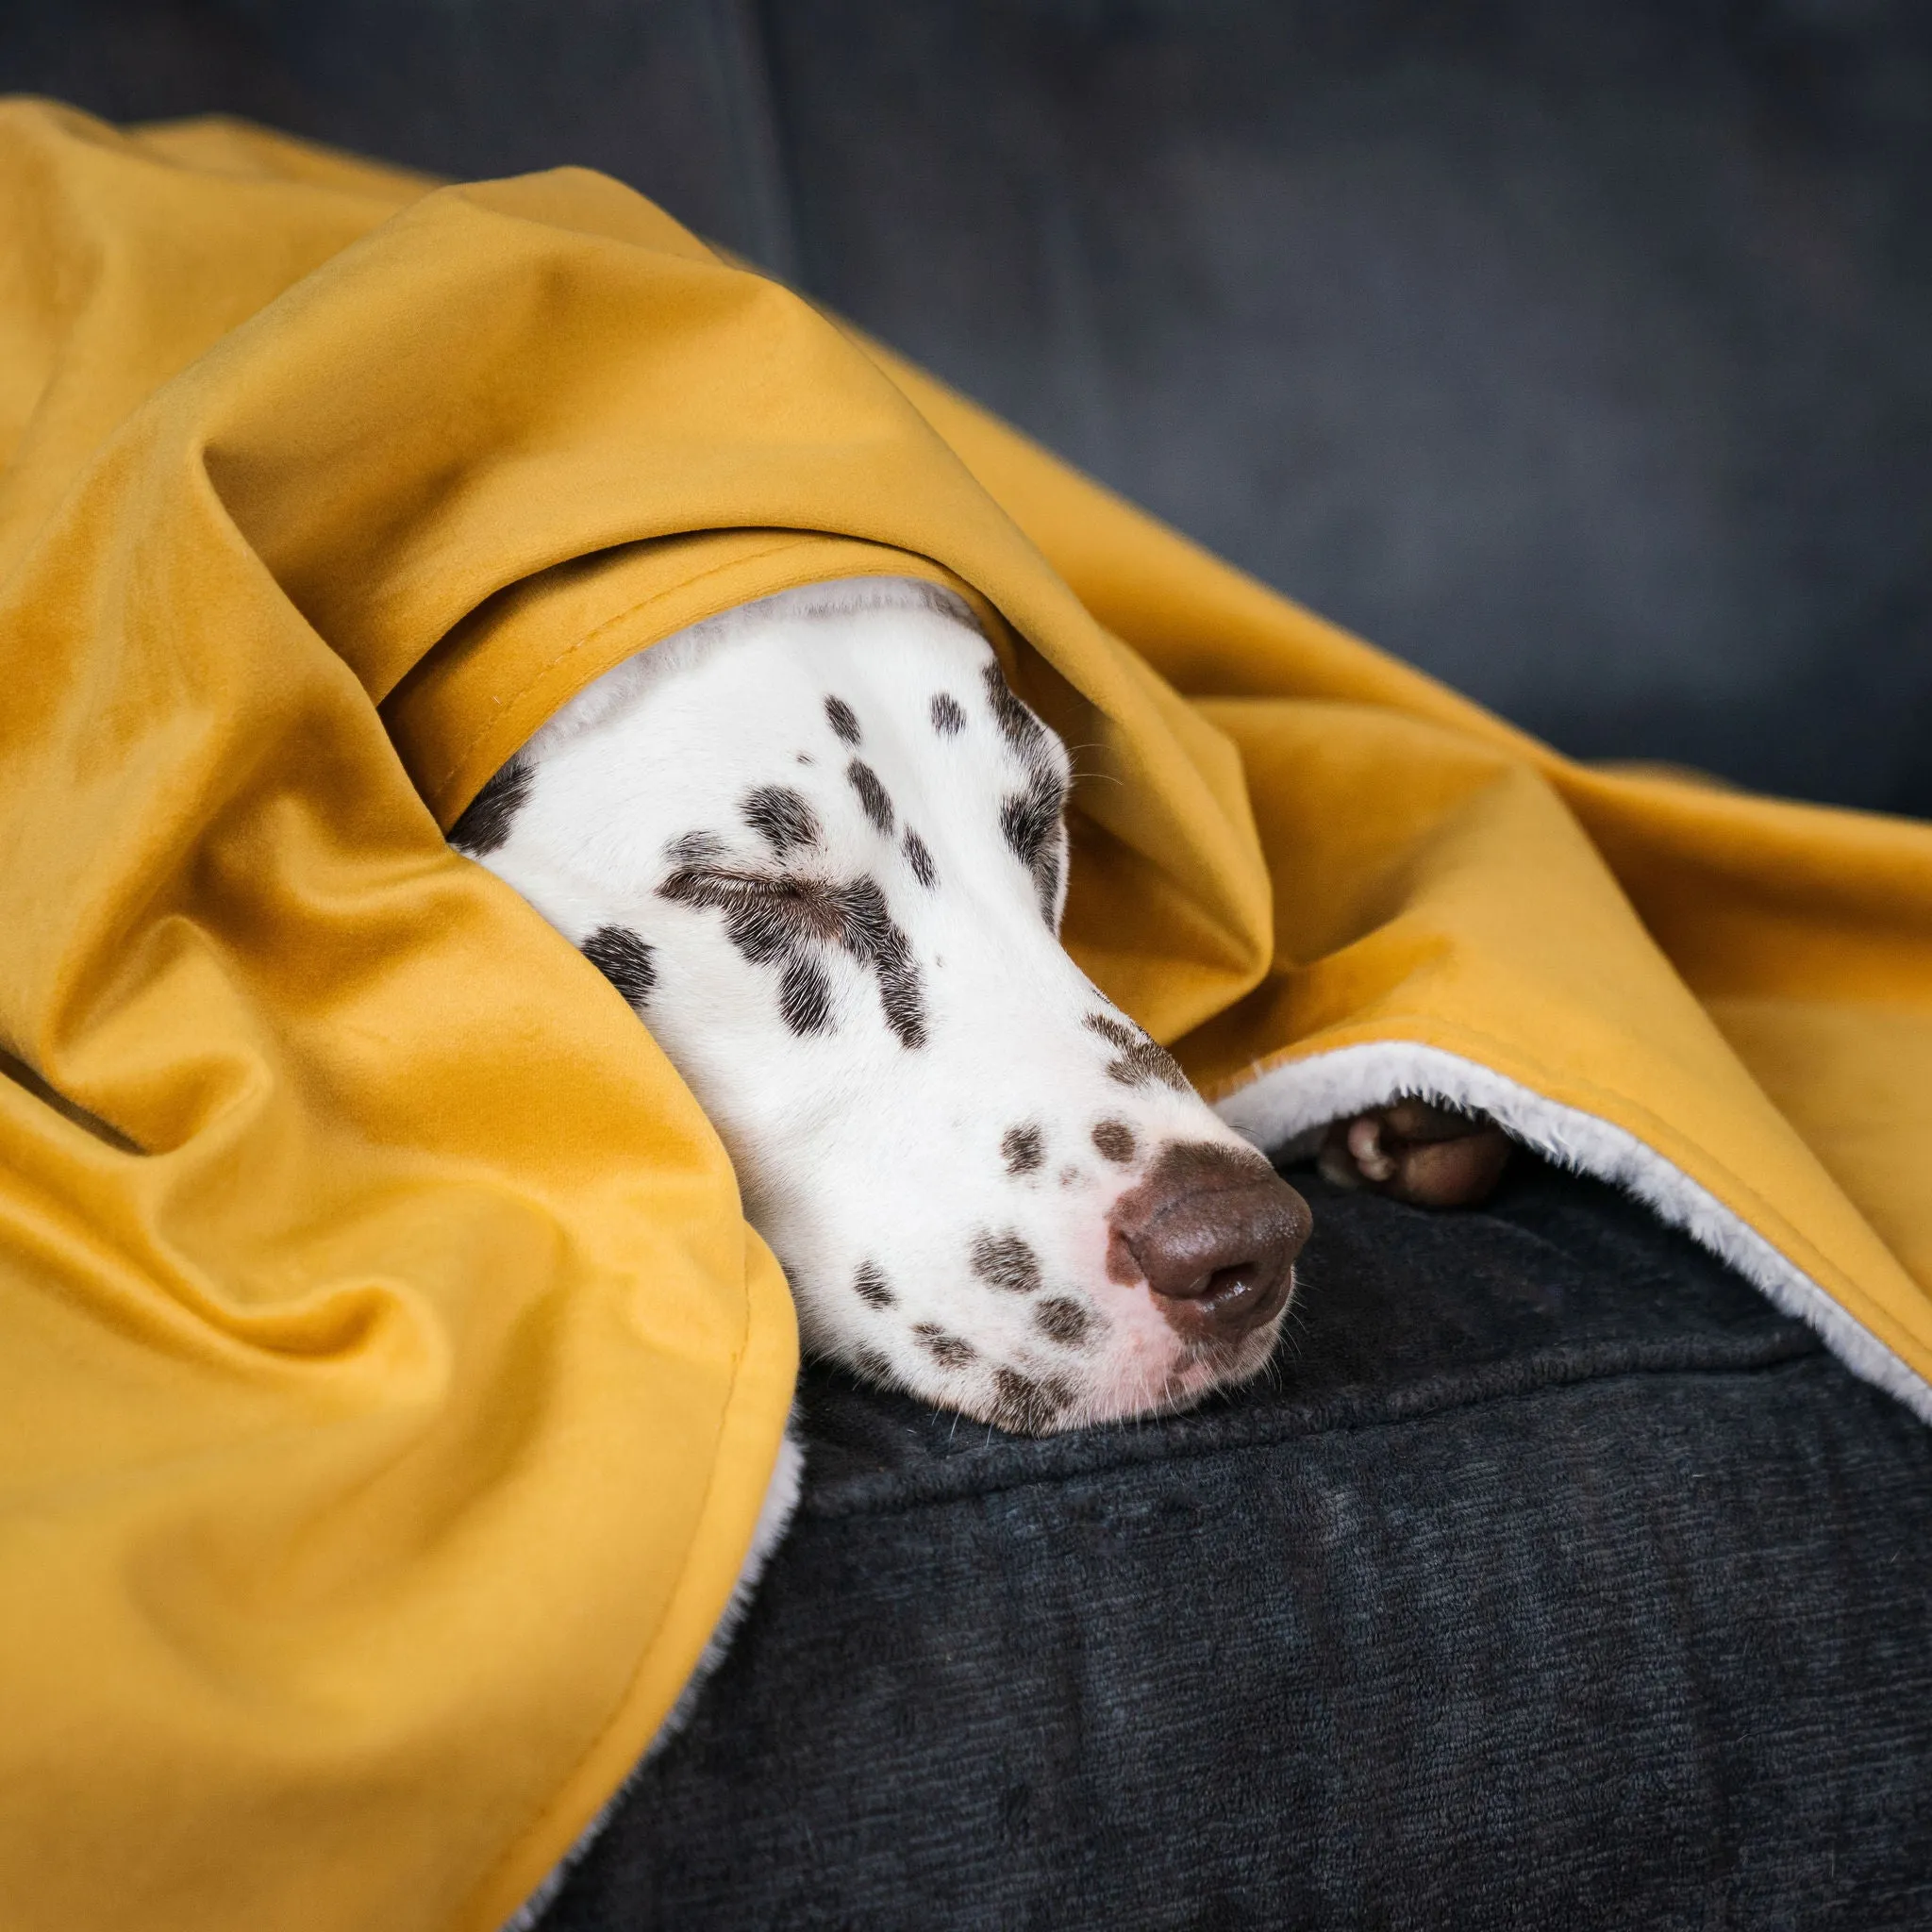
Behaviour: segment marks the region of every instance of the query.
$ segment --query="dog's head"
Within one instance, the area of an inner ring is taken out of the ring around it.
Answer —
[[[1013,691],[962,606],[930,587],[892,580],[792,591],[698,626],[635,658],[591,686],[490,783],[450,835],[518,891],[597,964],[642,1017],[701,1101],[733,1155],[749,1216],[789,1273],[807,1346],[936,1402],[1017,1430],[1039,1431],[1180,1406],[1257,1371],[1273,1348],[1308,1219],[1301,1199],[1199,1100],[1173,1058],[1097,991],[1057,941],[1066,886],[1068,754]]]

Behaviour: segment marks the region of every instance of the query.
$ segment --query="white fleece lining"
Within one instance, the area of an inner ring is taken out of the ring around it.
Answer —
[[[1514,1139],[1556,1164],[1619,1185],[1744,1276],[1782,1311],[1806,1322],[1852,1373],[1896,1398],[1923,1421],[1932,1424],[1932,1387],[1734,1211],[1625,1129],[1534,1092],[1491,1069],[1441,1049],[1412,1042],[1385,1041],[1342,1048],[1266,1072],[1216,1104],[1221,1118],[1263,1150],[1274,1153],[1338,1120],[1408,1095],[1489,1115]]]
[[[688,1724],[706,1681],[721,1663],[745,1614],[764,1568],[789,1527],[803,1488],[804,1454],[795,1409],[785,1432],[744,1560],[731,1596],[690,1679],[643,1754],[564,1856],[519,1908],[504,1924],[499,1932],[535,1932],[541,1919],[571,1874],[595,1841],[645,1767]]]

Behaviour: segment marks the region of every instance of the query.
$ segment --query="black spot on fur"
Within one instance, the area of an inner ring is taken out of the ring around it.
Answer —
[[[868,818],[881,834],[891,834],[894,826],[894,811],[890,798],[875,773],[861,760],[854,759],[848,764],[846,776],[857,792]]]
[[[448,842],[470,855],[482,856],[497,850],[507,841],[518,812],[527,798],[531,783],[531,770],[515,757],[491,777],[449,829]]]
[[[989,706],[1003,735],[1013,749],[1029,759],[1044,747],[1047,735],[1045,725],[1012,691],[996,660],[990,660],[982,669],[982,680]]]
[[[1004,1367],[995,1372],[996,1399],[991,1418],[997,1426],[1013,1433],[1041,1434],[1048,1431],[1073,1400],[1073,1390],[1059,1377],[1031,1378]]]
[[[670,842],[666,849],[666,856],[675,865],[690,865],[715,857],[724,850],[724,841],[715,832],[700,830],[687,833]]]
[[[883,1310],[895,1306],[897,1298],[876,1263],[867,1260],[859,1265],[854,1278],[855,1293],[871,1307]]]
[[[1008,795],[1002,803],[1000,824],[1008,844],[1033,875],[1044,920],[1053,925],[1062,877],[1064,843],[1063,817],[1069,784],[1052,750],[1053,739],[1044,724],[1010,690],[996,661],[989,661],[981,671],[988,703],[1005,740],[1028,769],[1023,789]]]
[[[1008,794],[1002,804],[1000,820],[1002,831],[1010,849],[1024,866],[1034,868],[1059,824],[1065,802],[1065,790],[1056,774],[1041,770],[1031,774],[1024,791]]]
[[[1077,1166],[1070,1164],[1061,1169],[1058,1177],[1059,1186],[1064,1189],[1074,1186],[1080,1178],[1080,1172]]]
[[[1008,847],[1032,874],[1043,917],[1052,924],[1058,894],[1063,811],[1068,789],[1058,772],[1042,765],[1032,772],[1024,790],[1008,795],[1001,806],[1000,825]]]
[[[1061,841],[1057,837],[1042,853],[1033,869],[1036,888],[1043,918],[1051,929],[1054,925],[1059,900],[1062,860]]]
[[[747,793],[740,807],[747,824],[769,841],[775,855],[781,858],[792,847],[817,845],[821,836],[819,822],[808,802],[795,789],[780,786],[762,786]]]
[[[993,1233],[983,1231],[974,1238],[971,1253],[971,1264],[974,1274],[992,1286],[1013,1293],[1029,1293],[1041,1287],[1041,1274],[1038,1257],[1028,1243],[1015,1232]]]
[[[653,947],[635,933],[622,926],[607,925],[591,934],[579,948],[585,958],[601,972],[634,1009],[641,1014],[655,988],[657,977]]]
[[[1020,1175],[1036,1172],[1043,1162],[1043,1137],[1038,1125],[1029,1124],[1009,1129],[1002,1139],[1002,1152],[1006,1161],[1006,1172],[1011,1175]]]
[[[904,932],[891,918],[883,891],[869,875],[843,883],[700,859],[678,865],[658,889],[660,896],[679,905],[724,912],[727,937],[750,964],[777,966],[781,974],[780,1007],[788,1024],[800,1033],[823,1030],[830,1021],[830,986],[819,958],[825,947],[837,946],[877,977],[884,1019],[905,1048],[923,1047],[926,1038],[922,977]]]
[[[964,1339],[949,1334],[932,1323],[915,1324],[911,1331],[915,1339],[931,1356],[940,1366],[949,1369],[964,1368],[977,1359],[977,1350]]]
[[[1110,1119],[1096,1124],[1091,1132],[1092,1144],[1107,1160],[1120,1164],[1130,1162],[1136,1154],[1137,1142],[1132,1130],[1125,1123]]]
[[[1118,1049],[1118,1056],[1108,1067],[1108,1076],[1129,1087],[1159,1083],[1180,1091],[1191,1091],[1187,1076],[1173,1057],[1141,1030],[1108,1014],[1089,1014],[1083,1024]]]
[[[796,754],[796,762],[801,765],[809,766],[815,761],[806,753],[801,751]]]
[[[826,716],[836,735],[846,744],[856,746],[861,741],[860,728],[855,713],[850,706],[837,696],[827,696],[824,703]]]
[[[908,828],[905,834],[902,848],[915,878],[921,886],[929,890],[937,884],[936,867],[930,850],[916,832]]]
[[[1068,1347],[1080,1347],[1087,1341],[1094,1320],[1091,1310],[1079,1301],[1068,1296],[1055,1296],[1043,1300],[1035,1306],[1033,1318],[1036,1327],[1051,1341]]]
[[[941,735],[948,737],[958,734],[967,724],[967,714],[958,701],[948,693],[941,692],[935,695],[931,702],[931,717],[934,730]]]
[[[891,1385],[897,1379],[891,1360],[882,1351],[869,1347],[862,1347],[855,1351],[854,1365],[861,1377],[880,1385]]]
[[[802,1037],[829,1029],[832,1005],[831,984],[822,965],[815,958],[796,957],[787,959],[781,971],[779,1003],[781,1015],[791,1031]]]
[[[903,931],[891,917],[883,892],[874,880],[864,876],[843,889],[845,922],[841,937],[849,953],[874,972],[879,984],[882,1011],[889,1026],[906,1048],[918,1048],[925,1043],[923,983]]]

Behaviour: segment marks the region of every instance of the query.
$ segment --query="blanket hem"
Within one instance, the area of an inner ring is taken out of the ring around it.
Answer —
[[[1715,1195],[1625,1128],[1541,1095],[1488,1067],[1443,1049],[1410,1041],[1378,1041],[1348,1046],[1273,1068],[1218,1100],[1216,1109],[1230,1125],[1265,1151],[1275,1152],[1340,1118],[1408,1095],[1487,1113],[1516,1140],[1548,1160],[1621,1187],[1741,1274],[1781,1311],[1805,1322],[1853,1374],[1898,1400],[1922,1421],[1932,1424],[1932,1385]]]

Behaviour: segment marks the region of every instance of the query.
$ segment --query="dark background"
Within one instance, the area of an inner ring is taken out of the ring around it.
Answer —
[[[858,321],[1261,577],[1443,676],[1576,755],[1680,758],[1774,791],[1932,814],[1932,8],[1905,0],[7,0],[0,8],[0,89],[45,91],[118,120],[223,108],[431,170],[484,175],[576,160],[607,169]]]

